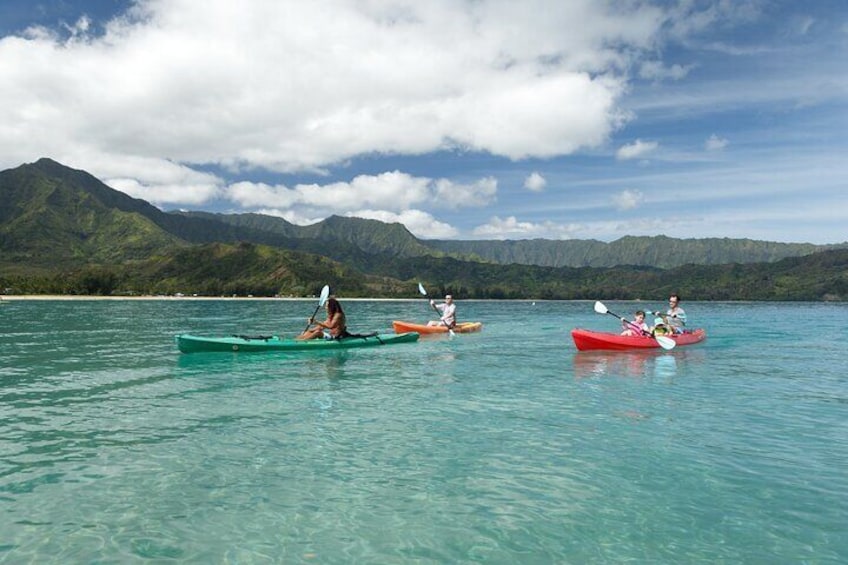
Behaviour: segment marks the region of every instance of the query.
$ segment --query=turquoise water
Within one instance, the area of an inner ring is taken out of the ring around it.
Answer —
[[[690,321],[708,328],[707,342],[666,352],[577,352],[567,332],[575,326],[617,331],[617,320],[594,313],[591,302],[459,302],[460,318],[485,322],[482,334],[434,337],[401,346],[309,354],[178,354],[173,334],[298,333],[315,306],[313,301],[155,301],[14,301],[0,311],[0,563],[81,563],[513,563],[658,562],[835,563],[848,561],[848,328],[848,305],[792,304],[686,303]],[[353,331],[390,330],[391,319],[425,320],[430,312],[425,301],[343,301]],[[663,305],[605,302],[610,311],[622,314]]]

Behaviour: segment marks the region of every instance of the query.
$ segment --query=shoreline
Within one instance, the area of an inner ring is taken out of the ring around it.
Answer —
[[[261,297],[239,296],[230,297],[224,296],[114,296],[79,295],[1,295],[0,302],[33,301],[116,301],[121,300],[144,301],[282,301],[317,301],[319,296],[307,297]],[[337,297],[341,301],[420,301],[422,298],[374,298],[352,297]]]
[[[318,300],[319,296],[305,297],[274,297],[228,296],[168,296],[164,295],[122,296],[76,295],[0,295],[0,304],[5,303],[31,301],[120,301],[124,300],[135,301],[235,301],[314,302]],[[466,298],[457,300],[464,302],[480,302],[493,301],[525,303],[564,302],[593,302],[589,299],[548,300],[535,298],[505,299]],[[419,302],[428,300],[428,297],[391,298],[371,297],[352,297],[336,296],[340,302],[373,301]],[[633,302],[645,302],[642,300],[633,300]],[[442,297],[435,297],[436,300],[442,300]]]

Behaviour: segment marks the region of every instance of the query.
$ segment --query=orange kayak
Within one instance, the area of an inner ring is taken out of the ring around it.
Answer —
[[[416,332],[420,334],[428,334],[447,333],[448,329],[445,325],[431,326],[424,324],[418,324],[410,322],[398,321],[392,321],[393,328],[396,333]],[[482,328],[482,322],[464,322],[456,324],[452,329],[456,333],[468,333],[480,331]]]

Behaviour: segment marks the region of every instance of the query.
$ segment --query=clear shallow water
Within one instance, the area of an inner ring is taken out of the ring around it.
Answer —
[[[616,331],[617,320],[594,313],[590,302],[460,302],[460,317],[485,322],[482,334],[422,339],[418,344],[307,355],[263,354],[178,354],[173,334],[298,333],[315,306],[313,301],[19,301],[0,307],[0,562],[408,563],[759,562],[848,562],[848,352],[848,305],[686,303],[690,319],[709,330],[706,343],[669,352],[576,352],[567,330],[577,326]],[[424,320],[430,315],[425,301],[343,301],[354,331],[390,330],[391,319]],[[605,302],[611,311],[624,315],[652,304]]]

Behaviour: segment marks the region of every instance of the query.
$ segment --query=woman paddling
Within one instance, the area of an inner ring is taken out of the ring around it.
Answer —
[[[338,300],[334,298],[329,298],[326,303],[327,318],[324,322],[315,321],[314,317],[307,319],[310,327],[295,339],[304,340],[322,338],[330,340],[339,339],[348,335],[346,324],[346,317]]]

